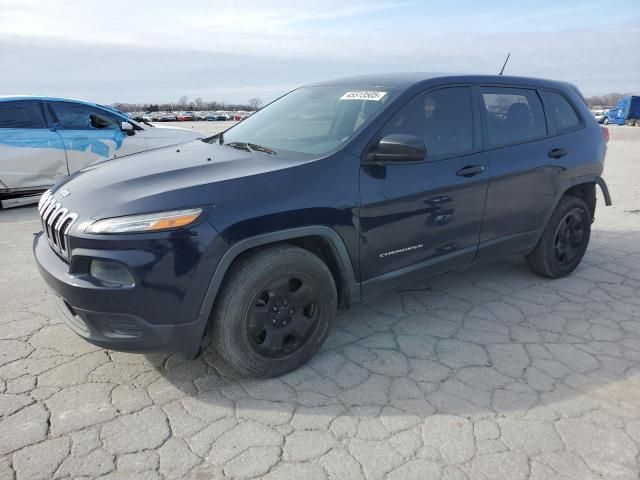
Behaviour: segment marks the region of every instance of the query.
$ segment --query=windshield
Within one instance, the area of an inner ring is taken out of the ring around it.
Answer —
[[[399,91],[382,87],[326,86],[311,86],[297,89],[278,100],[221,134],[205,140],[211,143],[218,142],[231,147],[262,151],[279,155],[300,156],[308,158],[318,158],[337,150],[349,140],[373,118]]]

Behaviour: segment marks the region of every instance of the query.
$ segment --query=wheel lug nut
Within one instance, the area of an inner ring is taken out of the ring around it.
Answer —
[[[289,315],[293,315],[294,314],[294,310],[292,309],[290,310],[289,311]]]
[[[276,306],[275,306],[271,309],[275,312],[279,311],[278,310],[278,307]]]
[[[283,322],[283,325],[286,325],[287,323],[287,322],[285,319]]]
[[[288,305],[288,301],[286,300],[283,301],[284,306],[287,306]]]

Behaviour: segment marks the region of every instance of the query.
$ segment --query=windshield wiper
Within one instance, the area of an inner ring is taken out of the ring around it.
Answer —
[[[247,143],[241,142],[230,142],[228,143],[224,143],[224,145],[241,150],[248,151],[246,152],[251,152],[251,150],[249,147]]]
[[[277,155],[277,152],[267,147],[257,144],[249,142],[231,142],[223,144],[234,148],[251,152],[252,151],[257,151],[268,154],[273,155]]]
[[[277,152],[270,148],[253,143],[247,143],[248,147],[252,149],[253,150],[273,155],[277,155]]]

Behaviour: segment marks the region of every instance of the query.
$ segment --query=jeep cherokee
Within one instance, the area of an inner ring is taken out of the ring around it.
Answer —
[[[129,351],[159,350],[196,356],[206,330],[223,359],[244,375],[277,376],[300,366],[318,350],[328,334],[337,309],[407,283],[513,253],[523,253],[533,272],[552,278],[567,275],[578,266],[586,250],[595,213],[597,184],[609,206],[610,196],[601,176],[606,149],[606,131],[596,123],[577,88],[565,82],[503,76],[397,74],[350,78],[304,86],[280,98],[246,120],[217,135],[88,168],[64,180],[43,195],[39,207],[43,231],[35,237],[33,249],[42,276],[55,293],[56,304],[69,327],[90,342],[106,348]]]

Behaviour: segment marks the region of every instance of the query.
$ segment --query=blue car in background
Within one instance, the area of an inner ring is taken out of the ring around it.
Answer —
[[[96,163],[151,149],[186,142],[205,136],[201,133],[188,129],[169,127],[155,127],[149,124],[139,123],[123,113],[97,104],[61,98],[20,96],[22,97],[0,97],[0,206],[5,208],[29,202],[43,191],[70,174]]]

